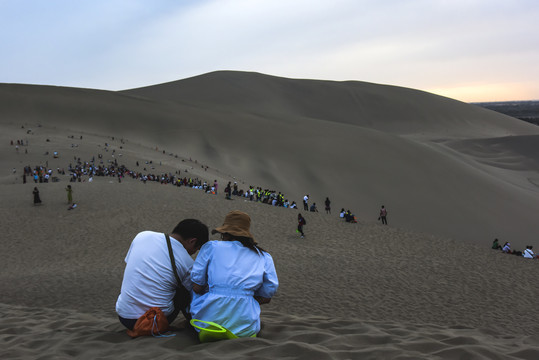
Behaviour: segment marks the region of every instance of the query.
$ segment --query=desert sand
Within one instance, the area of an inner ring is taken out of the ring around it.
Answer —
[[[259,74],[221,72],[159,86],[122,92],[8,84],[0,85],[0,120],[2,263],[0,286],[0,357],[4,359],[186,358],[411,359],[461,358],[480,359],[538,359],[539,347],[537,260],[528,260],[489,249],[494,237],[511,241],[515,248],[536,244],[535,218],[538,208],[538,127],[473,106],[409,89],[353,82],[338,83],[274,78]],[[180,316],[174,337],[130,339],[113,310],[120,288],[126,252],[133,237],[142,230],[169,231],[184,217],[198,218],[213,228],[221,224],[227,212],[236,208],[250,214],[255,238],[274,258],[280,282],[278,293],[262,311],[263,330],[259,338],[199,344]],[[320,213],[300,212],[307,218],[306,238],[301,240],[295,231],[297,210],[274,207],[234,197],[232,201],[191,188],[125,178],[120,184],[115,177],[97,177],[70,184],[68,175],[57,174],[56,168],[67,168],[79,158],[87,162],[100,153],[105,164],[115,160],[133,170],[158,174],[169,173],[219,182],[222,190],[227,181],[237,181],[243,189],[252,184],[281,191],[300,204],[305,192],[319,205]],[[59,181],[46,183],[21,182],[24,165],[50,167]],[[337,215],[341,207],[352,209],[358,217],[358,224],[344,223]],[[375,220],[381,203],[389,208],[389,226],[383,226]],[[66,185],[71,184],[76,208],[68,211]],[[37,207],[32,204],[32,188],[38,186],[43,203]],[[322,211],[326,195],[332,200],[332,215]],[[25,145],[17,147],[10,142],[20,139]]]

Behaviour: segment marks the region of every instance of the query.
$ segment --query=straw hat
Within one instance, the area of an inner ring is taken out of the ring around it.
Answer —
[[[225,218],[223,225],[212,230],[212,234],[219,233],[227,233],[232,235],[244,237],[248,237],[254,239],[254,236],[251,234],[250,229],[251,220],[248,214],[237,210],[228,213]]]

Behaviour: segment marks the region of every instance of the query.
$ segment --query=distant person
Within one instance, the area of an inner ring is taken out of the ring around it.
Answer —
[[[308,200],[309,200],[309,196],[308,194],[304,196],[303,201],[304,209],[305,211],[309,211]]]
[[[208,227],[197,219],[185,219],[178,223],[170,235],[164,233],[149,231],[143,231],[136,235],[132,242],[125,259],[126,264],[121,287],[121,291],[116,303],[116,311],[122,324],[129,330],[133,330],[137,320],[141,317],[152,307],[160,307],[170,325],[181,311],[188,317],[187,310],[190,300],[190,292],[193,286],[189,275],[194,262],[191,256],[197,252],[209,239]],[[176,274],[173,270],[173,262],[176,269]]]
[[[345,217],[345,221],[348,222],[353,223],[357,223],[357,220],[354,214],[349,210],[347,210],[344,217]]]
[[[511,253],[511,249],[510,244],[509,242],[505,242],[504,246],[502,247],[502,251],[505,253]]]
[[[191,280],[193,284],[193,290],[198,294],[193,296],[190,308],[193,320],[208,321],[217,323],[239,337],[250,337],[256,335],[261,329],[260,315],[261,311],[260,305],[268,303],[277,291],[278,285],[278,279],[273,260],[270,254],[259,246],[250,231],[251,220],[248,214],[240,211],[232,211],[226,215],[223,225],[213,230],[211,234],[220,233],[221,240],[210,241],[203,246],[197,256],[191,272]]]
[[[34,205],[37,205],[42,203],[41,199],[40,198],[39,191],[36,186],[35,188],[34,186],[33,195],[34,199],[33,201]]]
[[[225,198],[229,200],[231,200],[231,193],[232,191],[231,182],[228,182],[228,183],[225,189]]]
[[[219,193],[218,192],[218,184],[217,180],[214,180],[214,184],[213,186],[215,194]]]
[[[305,235],[303,231],[303,226],[306,225],[306,221],[305,220],[301,214],[298,214],[298,220],[297,233],[298,231],[301,235],[301,238],[304,238]]]
[[[387,225],[387,209],[382,204],[379,215],[379,220],[381,220],[383,225],[384,224]]]
[[[345,216],[346,212],[344,208],[342,208],[340,212],[340,213],[339,217],[341,218],[345,218]]]
[[[499,245],[499,242],[497,238],[495,238],[492,245],[492,249],[495,249],[498,250],[503,248]]]
[[[290,206],[291,209],[297,209],[297,205],[295,201],[294,200]]]
[[[330,207],[331,201],[330,202],[329,197],[327,197],[325,201],[325,209],[327,214],[331,214],[331,205]]]
[[[316,203],[313,203],[310,208],[310,212],[318,212],[318,210],[316,206]]]
[[[71,185],[67,185],[66,189],[65,189],[67,193],[68,204],[72,204],[73,202],[72,194],[73,192]]]
[[[535,258],[535,255],[533,251],[532,250],[533,246],[526,246],[526,248],[523,253],[522,255],[524,258],[528,258],[531,259]]]

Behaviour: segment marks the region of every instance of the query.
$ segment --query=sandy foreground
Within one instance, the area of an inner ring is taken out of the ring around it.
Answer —
[[[389,216],[389,227],[360,217],[358,224],[341,222],[334,207],[332,214],[300,212],[307,218],[306,239],[300,239],[295,231],[297,211],[236,199],[226,201],[223,194],[209,195],[194,189],[125,179],[120,184],[116,178],[96,177],[93,182],[69,183],[68,176],[59,176],[60,182],[42,184],[22,183],[22,169],[24,165],[67,168],[76,156],[88,161],[101,152],[107,162],[114,148],[116,159],[133,169],[136,161],[156,173],[178,171],[210,181],[218,179],[221,184],[232,179],[212,168],[205,170],[194,159],[175,157],[156,149],[98,134],[84,134],[83,139],[66,128],[36,130],[29,144],[16,150],[9,140],[18,138],[23,130],[19,126],[3,125],[0,138],[2,172],[0,179],[2,198],[0,209],[2,269],[0,275],[0,359],[146,359],[151,358],[220,359],[275,358],[322,359],[539,359],[539,285],[537,278],[539,262],[501,253],[490,249],[491,238],[484,237],[483,246],[393,227]],[[260,338],[225,341],[200,345],[180,317],[174,324],[178,329],[175,337],[131,339],[117,320],[114,307],[120,288],[124,265],[123,260],[133,237],[142,230],[169,231],[183,218],[198,218],[213,228],[221,224],[227,212],[235,209],[245,211],[252,216],[252,231],[260,245],[271,253],[274,258],[280,282],[279,292],[262,311],[263,330]],[[73,185],[76,209],[68,210],[65,186]],[[43,205],[32,206],[33,186],[39,187]],[[59,160],[43,154],[59,148]]]

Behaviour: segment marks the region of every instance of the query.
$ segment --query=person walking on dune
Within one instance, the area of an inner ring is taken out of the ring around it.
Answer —
[[[381,220],[383,225],[384,224],[387,225],[387,209],[382,204],[379,215],[379,220]]]
[[[304,232],[303,231],[303,226],[306,225],[306,221],[305,220],[301,214],[298,214],[298,221],[297,232],[301,233],[301,238],[304,238],[305,236]]]
[[[309,199],[309,195],[307,195],[309,194],[305,195],[303,199],[304,209],[305,211],[309,211],[308,201]]]
[[[67,185],[66,191],[67,193],[68,204],[72,204],[73,202],[72,193],[72,189],[71,185]]]
[[[327,214],[331,214],[331,205],[330,207],[331,201],[330,202],[329,197],[326,197],[325,204],[325,209]]]
[[[39,189],[38,191],[37,187],[34,187],[33,193],[34,201],[34,205],[38,205],[41,204],[42,201],[40,200]]]

